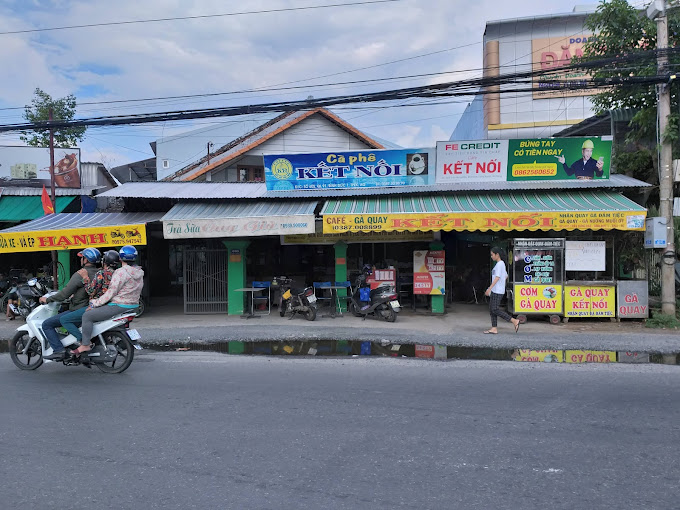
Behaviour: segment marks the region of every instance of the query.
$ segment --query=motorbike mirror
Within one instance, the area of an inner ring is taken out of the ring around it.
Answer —
[[[28,280],[27,284],[30,286],[35,286],[37,282],[37,278],[33,278],[29,280]]]

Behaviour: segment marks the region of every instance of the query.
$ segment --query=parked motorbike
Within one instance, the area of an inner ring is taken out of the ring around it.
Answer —
[[[369,272],[366,271],[357,278],[356,283],[348,305],[349,311],[356,317],[365,317],[371,315],[389,322],[396,322],[397,314],[401,309],[398,299],[398,296],[394,287],[388,284],[383,284],[374,289],[370,289],[370,287],[366,281]]]
[[[33,278],[24,283],[17,284],[11,289],[9,294],[16,293],[17,297],[17,302],[9,305],[11,310],[15,315],[19,315],[25,318],[39,305],[39,298],[52,290],[50,278]]]
[[[303,289],[295,289],[291,288],[292,280],[284,276],[280,277],[275,277],[272,282],[272,286],[279,286],[281,291],[281,296],[279,302],[279,312],[280,316],[290,315],[289,319],[291,319],[297,314],[301,314],[309,321],[314,321],[317,315],[316,298],[312,287],[307,287]]]
[[[129,324],[135,317],[135,312],[127,312],[94,324],[92,341],[93,349],[78,356],[67,355],[62,361],[65,366],[83,365],[89,368],[94,365],[104,373],[121,373],[129,367],[133,360],[135,350],[142,350],[138,342],[141,337],[136,329],[129,329]],[[38,305],[26,318],[26,323],[18,328],[16,333],[9,343],[9,353],[14,364],[21,370],[35,370],[44,363],[43,357],[54,353],[41,328],[44,320],[58,313],[59,302]],[[64,347],[76,348],[79,344],[73,335],[68,334],[60,339]]]

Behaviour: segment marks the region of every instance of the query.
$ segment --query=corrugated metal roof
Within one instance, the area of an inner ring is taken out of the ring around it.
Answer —
[[[7,222],[18,222],[37,219],[45,215],[44,214],[41,198],[37,196],[4,196],[0,198],[0,221]],[[56,212],[60,213],[77,197],[68,196],[66,197],[56,197]]]
[[[447,192],[490,191],[595,189],[647,187],[652,185],[621,174],[612,174],[609,180],[602,179],[590,180],[514,181],[491,183],[480,182],[460,184],[439,184],[427,186],[412,186],[380,188],[327,189],[321,190],[267,191],[265,183],[199,182],[129,182],[98,195],[105,197],[143,198],[196,199],[252,199],[265,198],[288,199],[342,197],[374,195],[427,194]]]
[[[538,191],[518,193],[471,193],[420,197],[415,196],[327,200],[321,211],[321,215],[342,214],[386,214],[419,213],[424,214],[439,213],[482,212],[524,212],[601,211],[605,212],[618,211],[646,211],[646,209],[616,192],[601,190],[571,191]]]
[[[67,213],[53,214],[36,219],[23,224],[0,231],[0,233],[19,232],[46,230],[60,230],[95,227],[132,225],[151,222],[160,220],[164,213],[147,212],[145,213]]]
[[[0,195],[5,196],[11,195],[18,196],[40,196],[42,193],[42,187],[22,187],[7,186],[3,187],[0,187]],[[59,187],[55,188],[55,196],[70,196],[91,195],[96,190],[104,188],[104,186],[92,186],[94,187],[72,188],[61,188]],[[48,187],[48,193],[50,193],[50,189]]]
[[[292,201],[243,202],[222,203],[210,202],[186,202],[174,205],[162,218],[163,221],[174,221],[204,219],[221,219],[230,218],[287,216],[308,215],[313,215],[318,201],[302,201],[296,200]]]

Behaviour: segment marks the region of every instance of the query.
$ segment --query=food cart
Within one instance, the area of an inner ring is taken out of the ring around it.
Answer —
[[[513,241],[512,262],[512,298],[513,312],[519,315],[519,319],[524,322],[529,315],[548,315],[551,323],[559,324],[564,313],[563,290],[564,272],[565,238],[534,239],[528,238],[520,238]]]

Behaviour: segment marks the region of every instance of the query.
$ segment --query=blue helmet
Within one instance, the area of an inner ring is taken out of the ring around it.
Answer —
[[[78,256],[85,258],[89,263],[96,264],[100,262],[102,258],[100,251],[96,248],[88,247],[79,252],[78,251]]]
[[[135,247],[130,245],[127,245],[122,247],[119,251],[119,255],[121,260],[127,262],[131,262],[135,260],[138,254],[138,253]]]

